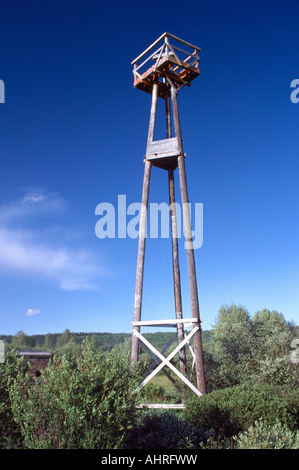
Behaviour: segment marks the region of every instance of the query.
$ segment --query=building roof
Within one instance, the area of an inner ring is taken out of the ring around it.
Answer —
[[[49,352],[38,350],[18,350],[18,354],[22,356],[35,357],[45,357],[49,358],[53,356],[53,354]]]

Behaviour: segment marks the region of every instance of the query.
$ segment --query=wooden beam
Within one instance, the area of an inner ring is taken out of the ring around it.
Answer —
[[[166,33],[164,33],[155,41],[144,51],[135,59],[131,62],[132,66],[134,64],[143,57],[154,47],[168,34]]]
[[[173,280],[174,286],[175,311],[177,320],[181,320],[183,315],[182,310],[181,285],[180,278],[179,256],[178,249],[177,224],[175,202],[174,179],[173,170],[168,170],[169,195],[170,211],[171,227],[172,249]],[[179,352],[179,357],[180,369],[183,374],[187,373],[186,372],[186,355],[185,348],[182,348]],[[182,322],[178,321],[177,324],[177,331],[178,343],[180,344],[184,338],[184,330]]]
[[[183,404],[140,404],[135,407],[138,409],[146,408],[153,409],[185,409],[185,405]]]
[[[153,360],[153,362],[149,368],[144,375],[145,375],[145,377],[149,375],[151,371],[155,366],[155,364],[158,365],[160,364],[159,360],[157,358],[143,342],[141,340],[140,344],[151,357]],[[176,382],[171,376],[168,372],[168,371],[163,368],[161,370],[172,383],[174,385],[176,385]],[[163,350],[162,353],[163,355]]]
[[[179,323],[191,323],[189,324],[197,323],[197,320],[194,320],[194,318],[185,319],[181,318],[177,319],[173,319],[155,320],[135,321],[132,322],[132,326],[162,326],[162,325],[170,327],[175,326]]]
[[[195,46],[188,42],[179,38],[176,36],[170,33],[165,32],[164,35],[173,39],[187,46],[200,52],[201,50],[202,49],[197,46]]]

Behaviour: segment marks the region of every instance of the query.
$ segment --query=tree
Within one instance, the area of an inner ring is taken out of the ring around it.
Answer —
[[[258,360],[258,366],[255,376],[256,380],[271,384],[282,385],[292,388],[298,387],[298,383],[295,376],[295,371],[293,365],[290,360],[290,348],[293,337],[293,327],[284,319],[283,315],[275,311],[271,311],[264,309],[255,313],[253,317],[253,323],[257,346],[255,350],[255,354]]]
[[[231,386],[239,384],[246,380],[255,360],[252,354],[252,349],[254,346],[254,333],[249,313],[243,306],[237,306],[233,304],[230,306],[221,306],[218,317],[213,331],[214,349],[214,356],[219,365],[219,372],[221,377],[222,387]]]
[[[296,371],[290,360],[290,350],[294,329],[290,324],[286,322],[282,314],[264,309],[255,313],[252,320],[244,307],[234,305],[221,307],[213,332],[214,345],[212,358],[217,363],[218,377],[213,377],[214,383],[218,383],[222,388],[250,381],[283,386],[295,389],[299,385],[295,375]]]
[[[92,333],[88,338],[89,341],[92,348],[97,351],[99,348],[99,341],[97,335],[94,333]]]
[[[17,333],[12,339],[12,347],[14,347],[16,349],[30,349],[33,347],[33,343],[32,338],[25,333],[21,330],[17,332]]]
[[[59,348],[63,347],[64,346],[71,341],[75,342],[75,337],[73,333],[71,333],[69,329],[65,329],[64,331],[57,339],[56,347]]]
[[[56,352],[60,354],[60,355],[67,354],[77,355],[80,354],[81,349],[81,345],[77,343],[76,342],[75,334],[71,333],[69,329],[66,329],[58,338],[56,344]]]
[[[289,354],[290,346],[292,339],[292,330],[290,326],[286,321],[282,315],[275,311],[271,311],[264,309],[255,313],[253,317],[253,325],[255,330],[255,334],[258,341],[258,347],[257,354],[262,358],[266,355],[274,359],[280,356]]]
[[[43,347],[45,350],[52,351],[54,349],[55,343],[55,338],[53,334],[49,333],[47,335],[46,333],[44,340]]]

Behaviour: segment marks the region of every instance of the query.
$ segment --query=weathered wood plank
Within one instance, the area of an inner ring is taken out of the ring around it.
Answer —
[[[159,140],[157,141],[152,141],[148,146],[146,156],[147,159],[154,158],[159,158],[168,156],[177,156],[180,154],[178,146],[178,141],[177,137],[173,137],[173,138]]]
[[[139,409],[145,408],[160,409],[158,408],[165,409],[185,409],[185,405],[183,404],[140,404],[135,407]]]
[[[197,320],[193,318],[186,319],[180,318],[176,319],[172,319],[154,320],[134,321],[132,322],[132,326],[159,326],[163,325],[170,326],[174,325],[175,326],[179,323],[188,323],[186,324],[193,323],[197,323]]]

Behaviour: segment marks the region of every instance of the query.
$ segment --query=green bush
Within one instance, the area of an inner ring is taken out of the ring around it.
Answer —
[[[116,350],[110,352],[106,354],[94,351],[87,341],[83,346],[80,355],[73,356],[65,354],[61,357],[55,356],[53,361],[35,382],[29,386],[26,377],[20,373],[11,387],[10,392],[14,417],[21,428],[26,448],[36,448],[34,449],[83,448],[111,449],[120,447],[125,435],[125,431],[133,425],[135,416],[137,395],[132,392],[137,385],[137,375],[131,373],[129,360]]]
[[[209,440],[213,439],[214,433],[206,430],[197,426],[190,426],[172,412],[165,410],[140,410],[133,429],[127,435],[124,445],[125,448],[134,449],[194,449],[206,446]]]
[[[6,353],[5,358],[5,362],[0,364],[0,449],[9,448],[22,447],[23,443],[20,428],[14,420],[11,408],[11,404],[9,394],[10,385],[18,374],[25,374],[29,369],[28,362],[22,357],[18,357],[16,352],[11,351]]]
[[[238,436],[234,437],[237,449],[299,449],[299,432],[293,432],[285,425],[278,421],[274,424],[269,424],[260,419],[250,426],[248,430],[239,434]]]
[[[289,409],[295,424],[292,428],[293,429],[299,429],[299,389],[295,390],[289,389],[287,393],[286,394],[286,401],[288,408]]]
[[[141,389],[140,393],[140,397],[141,395],[143,403],[145,400],[149,403],[157,402],[161,403],[165,403],[167,401],[167,397],[165,389],[161,386],[157,384],[148,383],[146,386]]]
[[[262,417],[265,422],[274,424],[277,420],[291,429],[296,429],[296,410],[290,406],[284,397],[268,385],[254,385],[245,384],[215,391],[200,397],[191,397],[186,404],[186,409],[184,413],[184,418],[188,423],[209,429],[213,429],[219,435],[230,437],[248,429],[257,420]],[[298,404],[294,407],[298,409]]]

